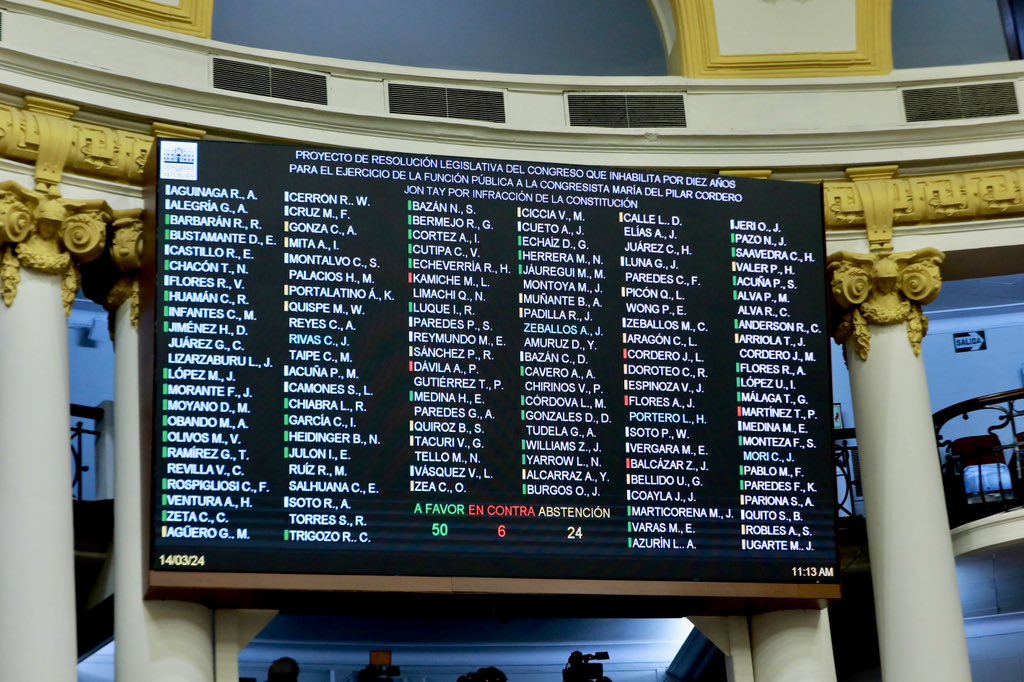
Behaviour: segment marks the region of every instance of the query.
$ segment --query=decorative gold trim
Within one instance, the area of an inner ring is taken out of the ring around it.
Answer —
[[[887,220],[891,224],[921,224],[948,221],[967,221],[1024,214],[1024,168],[978,170],[956,173],[872,180],[884,184],[883,194],[888,198],[887,217],[878,214],[884,210],[879,206],[865,206],[864,195],[857,185],[864,182],[858,172],[863,169],[847,169],[851,181],[826,181],[823,185],[826,229],[838,229],[870,225],[870,215],[876,216],[871,220]]]
[[[773,172],[771,169],[723,169],[719,171],[719,176],[759,179],[769,179]]]
[[[117,309],[127,300],[131,301],[131,321],[134,328],[139,329],[139,292],[138,273],[142,262],[144,224],[141,218],[141,210],[133,210],[115,212],[113,226],[115,231],[110,248],[111,259],[123,276],[117,281],[108,293],[103,303],[109,314],[109,321],[112,339],[114,335],[114,321]]]
[[[71,116],[78,110],[77,106],[33,96],[25,96],[26,106],[22,109],[0,103],[0,156],[35,164],[36,190],[57,195],[57,187],[65,170],[127,183],[141,184],[145,163],[154,142],[151,136],[119,130],[105,126],[71,120]]]
[[[206,131],[199,129],[161,122],[156,122],[152,124],[151,129],[154,137],[165,139],[176,139],[199,140],[206,136]]]
[[[0,274],[2,281],[4,303],[8,306],[13,304],[20,279],[20,268],[25,267],[62,278],[62,296],[68,316],[81,282],[77,264],[91,262],[101,255],[106,243],[106,225],[112,218],[112,212],[105,202],[99,200],[85,201],[60,199],[52,185],[41,191],[29,190],[12,181],[0,182],[0,246],[3,252]]]
[[[2,246],[2,262],[0,262],[0,283],[2,283],[2,297],[6,306],[9,307],[13,304],[21,278],[20,273],[20,263],[18,259],[14,254],[13,247],[7,246]]]
[[[210,38],[212,33],[212,17],[214,6],[214,0],[179,0],[178,6],[170,5],[149,0],[45,0],[48,2],[107,17],[202,38]]]
[[[922,341],[927,332],[928,321],[921,307],[934,301],[940,292],[942,281],[939,267],[946,256],[932,247],[912,252],[859,254],[850,252],[838,252],[828,256],[828,270],[831,276],[831,291],[834,303],[842,310],[841,316],[834,316],[833,338],[841,345],[851,339],[856,354],[863,360],[868,359],[871,338],[870,325],[890,325],[906,322],[909,341],[915,355],[920,355]]]
[[[694,78],[825,77],[829,76],[886,74],[892,71],[891,24],[891,0],[856,0],[856,33],[857,47],[854,51],[803,53],[739,55],[721,55],[713,0],[675,0],[673,5],[681,49],[682,65],[670,65],[670,72],[681,72],[684,76]]]

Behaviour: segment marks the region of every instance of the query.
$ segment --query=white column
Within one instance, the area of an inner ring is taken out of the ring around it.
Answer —
[[[115,569],[115,669],[118,682],[213,682],[214,674],[211,611],[201,605],[175,601],[142,601],[146,551],[142,541],[142,524],[149,516],[142,508],[142,475],[141,466],[138,332],[131,326],[131,300],[118,307],[115,322],[115,430],[116,448],[114,565]],[[49,680],[44,676],[23,678]]]
[[[0,552],[0,678],[14,680],[44,680],[48,682],[74,682],[76,678],[77,643],[76,638],[72,495],[69,432],[69,378],[66,322],[59,276],[41,274],[22,268],[16,299],[10,308],[0,302]]]
[[[883,677],[886,681],[925,680],[932,682],[963,682],[971,679],[964,627],[931,414],[929,395],[922,358],[913,355],[905,324],[871,325],[870,351],[866,361],[860,359],[848,340],[847,351],[864,490],[868,537]]]
[[[754,679],[758,682],[836,682],[836,677],[827,610],[785,610],[750,616],[750,634],[753,659]]]
[[[690,620],[698,630],[726,655],[726,669],[728,682],[755,682],[749,624],[746,616],[691,616]]]
[[[215,682],[237,682],[239,675],[238,659],[241,652],[261,630],[265,628],[278,612],[273,610],[229,609],[217,609],[215,613]]]

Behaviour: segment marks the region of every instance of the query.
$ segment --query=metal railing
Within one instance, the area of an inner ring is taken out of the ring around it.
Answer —
[[[1003,511],[1024,505],[1024,388],[965,400],[935,412],[933,418],[950,523],[953,527]]]
[[[836,474],[837,513],[841,517],[851,517],[864,516],[862,483],[860,477],[859,454],[856,438],[855,429],[851,428],[833,429],[833,452]]]
[[[95,453],[95,446],[100,433],[99,426],[105,412],[102,408],[71,404],[70,409],[71,424],[70,429],[70,444],[72,464],[72,485],[74,499],[83,500],[85,474],[90,471],[90,467],[86,462],[94,459],[89,455]],[[92,421],[92,428],[87,428],[85,421]]]

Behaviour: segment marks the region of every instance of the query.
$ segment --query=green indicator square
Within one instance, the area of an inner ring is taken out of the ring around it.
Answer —
[[[164,379],[168,379],[170,375],[170,372],[168,368],[163,369],[163,377]]]
[[[518,252],[518,260],[523,260],[523,252],[524,251],[520,250]]]
[[[284,398],[283,401],[283,407],[284,409],[288,409],[289,405],[288,404],[288,398]]]
[[[413,302],[409,302],[408,307],[408,312],[411,313],[413,312],[414,304]]]
[[[731,254],[733,258],[736,258],[736,249],[734,246],[731,250]]]
[[[168,487],[167,479],[162,479],[161,482],[161,489],[165,491]]]
[[[525,466],[527,462],[526,460],[527,460],[525,453],[521,458],[522,460],[522,465]]]
[[[739,473],[742,477],[745,473],[745,469],[744,465],[739,465]]]
[[[283,539],[286,541],[290,540],[290,531],[288,530],[284,530],[283,533]]]
[[[741,388],[742,386],[742,378],[738,377],[737,376],[736,383],[737,388]],[[737,401],[741,400],[739,391],[738,393],[737,391]]]
[[[735,366],[735,370],[738,374],[741,370],[740,369],[740,363],[737,362]]]
[[[163,325],[163,330],[165,333],[169,332],[169,324],[166,320]]]
[[[164,232],[164,236],[165,240],[170,240],[171,237],[170,236],[171,231],[169,230],[165,230]]]
[[[163,311],[164,317],[168,317],[170,312],[170,308],[168,306],[164,306]]]
[[[167,410],[169,406],[169,400],[165,399],[164,398],[162,405],[164,410]]]
[[[525,410],[521,410],[521,419],[524,420],[526,419],[525,414]]]
[[[290,456],[290,451],[288,447],[285,447],[283,450],[284,453],[283,456],[287,460]]]
[[[521,405],[525,405],[525,396],[521,396]]]
[[[738,277],[737,276],[733,276],[732,278],[732,282],[733,286],[736,286],[738,281]]]
[[[414,245],[410,244],[408,246],[408,253],[411,254],[413,253],[413,246]]]
[[[284,434],[284,441],[289,443],[291,439],[289,431],[285,431]]]
[[[163,426],[167,426],[168,424],[168,418],[165,414],[162,418],[162,424]]]
[[[162,494],[162,504],[166,506],[167,505],[169,505],[169,499],[168,495],[164,494],[163,496]]]
[[[412,215],[408,215],[407,218],[407,224],[412,225],[413,223],[413,217]]]
[[[164,261],[163,266],[163,268],[165,272],[169,270],[168,261]]]
[[[410,229],[407,231],[408,239],[412,240],[413,238],[413,231]]]
[[[166,458],[170,455],[168,453],[168,449],[165,445],[162,449],[162,457]]]
[[[739,481],[739,487],[740,491],[744,491],[746,488],[746,481],[742,479],[740,480]]]
[[[288,425],[290,425],[289,420],[289,416],[288,414],[284,414],[283,419],[283,424],[287,426]]]
[[[523,274],[523,268],[522,264],[519,264],[518,269],[518,274],[521,275]]]
[[[522,366],[520,366],[520,371],[519,373],[521,377],[525,376],[524,367]]]
[[[409,400],[412,401],[413,401],[414,391],[410,390],[409,393]]]
[[[734,321],[734,329],[739,329],[739,322],[741,322],[737,319],[735,320]]]
[[[630,517],[632,516],[632,508],[631,506],[627,506],[627,516]]]
[[[163,442],[167,442],[169,440],[168,437],[168,433],[167,431],[163,431],[162,434],[163,438],[162,439]]]
[[[733,292],[733,296],[732,294],[733,300],[737,300],[738,296],[738,292],[734,291]]]
[[[732,234],[731,233],[730,238],[731,243],[735,243],[737,238],[736,234]]]
[[[168,517],[167,511],[163,511],[161,514],[161,520],[165,522],[167,521],[167,517]]]
[[[526,484],[523,484],[522,487],[522,494],[525,495],[527,494],[527,488]]]
[[[627,524],[627,532],[633,532],[633,527],[631,521],[628,521]]]
[[[164,224],[167,225],[171,224],[171,219],[170,221],[171,216],[169,214],[165,214]]]
[[[744,443],[743,442],[743,436],[738,436],[738,443],[741,447]]]
[[[633,547],[633,538],[629,537],[628,540],[628,547],[631,548]]]
[[[526,449],[527,449],[526,441],[527,440],[523,439],[521,441],[521,449],[525,450]]]
[[[413,266],[413,260],[414,259],[410,258],[408,260],[408,267],[411,269]]]
[[[523,238],[522,236],[518,236],[517,240],[518,242],[518,246],[523,246]]]
[[[407,210],[411,211],[412,209],[412,200],[407,200]]]
[[[162,385],[162,392],[165,396],[168,392],[168,389],[166,384],[164,385]]]
[[[170,292],[165,290],[164,295],[164,301],[167,302],[169,301],[170,296]]]

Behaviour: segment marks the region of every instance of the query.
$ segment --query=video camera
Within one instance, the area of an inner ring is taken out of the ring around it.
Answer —
[[[603,675],[603,664],[590,662],[594,660],[609,660],[608,652],[596,652],[592,654],[584,654],[579,651],[573,651],[570,655],[567,663],[562,672],[563,682],[612,682]]]

